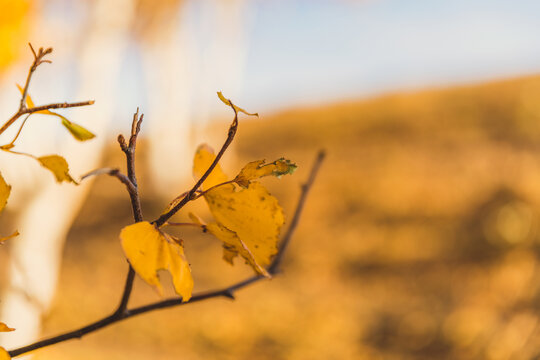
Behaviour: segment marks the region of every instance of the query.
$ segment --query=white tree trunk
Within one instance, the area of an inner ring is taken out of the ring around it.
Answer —
[[[145,114],[144,132],[150,143],[150,168],[159,191],[164,196],[173,197],[183,191],[186,180],[191,178],[191,161],[196,144],[205,138],[202,134],[211,114],[210,110],[217,101],[215,92],[221,90],[232,99],[239,94],[246,52],[249,17],[247,0],[192,0],[185,3],[185,11],[171,17],[171,22],[161,24],[163,31],[156,41],[141,43],[143,63],[147,82],[148,109],[142,109]],[[9,267],[10,283],[2,296],[0,320],[16,327],[17,331],[1,335],[0,342],[7,349],[30,343],[38,338],[41,330],[41,317],[50,307],[56,288],[63,244],[67,233],[89,191],[89,182],[78,187],[53,183],[52,176],[32,161],[25,159],[13,159],[19,170],[22,163],[32,169],[19,171],[28,181],[13,180],[14,190],[21,193],[23,185],[27,185],[26,196],[18,196],[25,207],[16,226],[22,234],[12,242]],[[91,16],[80,43],[81,52],[77,57],[79,84],[75,99],[95,99],[97,104],[77,111],[77,120],[97,134],[97,138],[85,143],[62,139],[56,150],[67,158],[73,174],[79,174],[98,167],[106,142],[112,139],[106,134],[111,125],[117,100],[120,93],[118,81],[121,65],[135,17],[135,0],[97,0],[90,3]],[[46,138],[47,126],[40,129],[41,139]]]
[[[17,331],[4,334],[0,340],[4,347],[10,348],[30,343],[39,337],[41,328],[41,315],[50,308],[57,284],[61,253],[66,235],[73,220],[86,197],[90,186],[86,183],[78,187],[67,185],[60,186],[52,182],[48,173],[38,173],[38,179],[42,183],[32,199],[27,202],[18,222],[18,228],[22,234],[12,244],[9,263],[10,283],[2,298],[1,320],[16,327]],[[101,135],[86,143],[77,143],[73,141],[65,141],[58,149],[67,159],[73,174],[80,174],[99,165],[107,136],[103,135],[109,127],[114,112],[115,100],[118,96],[117,83],[124,47],[128,42],[130,29],[133,18],[133,2],[129,0],[99,0],[94,2],[88,28],[89,32],[80,45],[82,50],[78,58],[80,87],[75,98],[94,98],[99,106],[89,107],[77,112],[77,118],[79,122],[86,124],[96,133]],[[14,183],[15,191],[19,191],[18,183]],[[32,165],[40,168],[37,163]]]

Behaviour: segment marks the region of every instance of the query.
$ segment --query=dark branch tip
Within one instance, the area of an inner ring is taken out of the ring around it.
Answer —
[[[37,58],[37,55],[31,43],[29,42],[28,44],[33,54],[35,59]]]
[[[120,134],[116,139],[120,145],[123,151],[126,151],[127,147],[126,142],[126,138],[125,140],[124,135]]]

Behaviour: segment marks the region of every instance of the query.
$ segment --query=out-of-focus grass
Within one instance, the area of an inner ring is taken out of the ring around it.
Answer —
[[[540,205],[540,82],[539,76],[485,85],[387,96],[371,100],[310,109],[300,109],[241,123],[236,143],[238,161],[226,167],[231,175],[250,159],[287,157],[298,161],[299,171],[292,177],[264,180],[291,216],[300,186],[319,147],[327,149],[328,157],[309,199],[301,224],[284,263],[284,275],[241,291],[236,301],[220,299],[145,315],[108,328],[78,341],[69,342],[36,352],[37,359],[346,359],[533,359],[540,353],[540,236],[538,232]],[[129,202],[123,188],[112,179],[98,179],[92,195],[68,237],[59,292],[54,310],[46,319],[45,335],[51,335],[106,315],[117,303],[127,269],[117,237],[120,227],[131,222]],[[207,289],[231,282],[251,272],[239,260],[233,268],[222,262],[218,241],[189,230],[175,231],[184,239],[198,289]],[[140,304],[159,298],[151,289],[137,280],[132,304]],[[153,219],[165,205],[143,189],[145,216]],[[116,165],[123,161],[118,153],[108,161]],[[204,203],[192,208],[204,214]]]

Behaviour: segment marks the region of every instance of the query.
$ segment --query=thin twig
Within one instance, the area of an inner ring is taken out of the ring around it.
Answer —
[[[92,176],[107,175],[115,177],[121,182],[126,185],[127,189],[130,194],[138,191],[130,180],[125,174],[121,173],[119,169],[115,168],[99,168],[83,175],[80,180],[82,181]]]
[[[211,291],[194,294],[189,301],[183,303],[181,297],[172,298],[130,309],[121,312],[117,310],[112,314],[84,327],[19,348],[9,351],[9,356],[14,357],[41,348],[71,339],[78,338],[120,321],[155,310],[186,305],[218,297],[223,297],[234,299],[236,291],[248,286],[265,278],[261,275],[255,275],[223,288]],[[297,228],[308,193],[312,186],[324,157],[324,152],[320,152],[311,170],[308,180],[301,188],[301,193],[290,225],[283,239],[277,255],[272,263],[267,270],[270,272],[278,267],[289,242]],[[128,274],[128,280],[130,280],[131,270]],[[126,280],[126,285],[131,283]]]
[[[203,232],[206,232],[206,225],[202,224],[192,223],[181,222],[183,223],[173,222],[168,222],[168,221],[164,223],[164,226],[190,226],[199,228],[203,230]]]
[[[24,119],[19,128],[19,129],[16,134],[12,141],[8,144],[6,145],[10,148],[14,147],[14,144],[15,142],[18,138],[21,133],[21,132],[23,128],[26,123],[26,122],[30,116],[30,114],[28,114]]]
[[[94,100],[70,103],[65,102],[63,103],[55,103],[29,108],[26,107],[26,102],[28,95],[28,91],[32,76],[41,63],[51,63],[50,59],[45,61],[44,57],[49,54],[54,50],[50,48],[45,49],[41,48],[36,52],[30,43],[29,44],[30,48],[34,57],[32,64],[29,69],[24,88],[22,89],[22,93],[19,108],[15,114],[5,123],[4,123],[0,129],[0,134],[1,134],[14,123],[17,119],[26,114],[32,114],[41,111],[50,109],[67,108],[85,106],[94,104]],[[19,133],[22,129],[22,125],[19,131]]]
[[[273,275],[276,275],[279,271],[279,266],[280,266],[284,255],[293,235],[294,231],[298,225],[299,220],[308,194],[315,180],[326,154],[324,150],[320,150],[317,155],[309,176],[306,182],[302,185],[302,189],[299,200],[287,232],[284,234],[277,253],[272,262],[268,268],[268,272]]]
[[[235,183],[235,181],[234,179],[218,184],[217,184],[203,191],[198,192],[197,194],[193,196],[192,200],[195,200],[203,196],[209,192],[210,191],[218,187],[226,185]]]
[[[130,196],[133,214],[135,222],[139,222],[143,221],[142,207],[141,206],[135,169],[135,157],[136,143],[143,119],[143,114],[139,115],[139,107],[133,117],[129,142],[129,146],[126,146],[125,141],[120,141],[120,139],[124,137],[119,136],[119,140],[120,146],[126,157],[128,179],[133,187],[133,191],[128,191]],[[130,263],[128,266],[128,271],[120,304],[114,314],[120,318],[125,316],[135,277],[135,272]]]
[[[44,49],[40,47],[37,54],[29,42],[29,46],[34,56],[34,60],[29,70],[25,84],[22,93],[19,109],[20,110],[26,109],[26,100],[28,93],[28,89],[30,84],[31,78],[33,74],[39,65],[44,62],[43,59],[46,55],[52,53],[53,49],[51,48]],[[49,62],[51,61],[46,61]]]
[[[187,193],[182,200],[177,203],[174,207],[154,221],[153,222],[159,227],[161,226],[177,212],[188,202],[194,199],[195,194],[206,179],[217,165],[223,155],[231,143],[237,131],[238,125],[238,114],[236,108],[232,106],[234,113],[234,119],[228,130],[228,135],[226,140],[210,166],[203,175],[191,189]]]

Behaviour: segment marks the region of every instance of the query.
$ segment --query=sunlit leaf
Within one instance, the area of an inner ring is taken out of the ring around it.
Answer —
[[[80,141],[84,141],[89,140],[95,137],[95,135],[83,127],[66,119],[66,118],[59,114],[53,113],[62,118],[62,125],[67,128],[72,135],[78,140]]]
[[[271,163],[265,164],[265,160],[254,161],[247,164],[239,173],[234,180],[237,184],[243,187],[248,187],[250,182],[259,178],[272,175],[278,177],[288,174],[292,174],[297,169],[297,165],[288,160],[281,158]]]
[[[11,189],[11,186],[7,184],[1,174],[0,175],[0,212],[3,210],[7,203],[7,201],[9,197]]]
[[[10,332],[16,330],[13,328],[8,327],[5,323],[1,322],[0,323],[0,332]]]
[[[0,346],[0,360],[10,360],[11,358],[9,354],[4,348]]]
[[[193,173],[196,178],[201,178],[206,171],[210,166],[215,158],[214,152],[212,148],[205,144],[201,144],[198,148],[196,152],[194,160]],[[205,180],[202,185],[202,189],[208,189],[214,186],[222,183],[227,181],[228,179],[224,172],[222,170],[218,163],[210,174]]]
[[[29,108],[34,108],[35,106],[34,102],[33,102],[32,98],[29,93],[27,93],[26,100],[26,107]],[[43,110],[35,112],[35,113],[39,114],[54,115],[58,115],[54,113],[47,109],[46,109],[44,110]],[[18,84],[16,84],[21,94],[24,92],[24,89]]]
[[[191,297],[193,286],[193,281],[189,264],[184,255],[184,249],[179,240],[166,233],[163,232],[148,222],[140,222],[123,228],[120,234],[123,250],[130,263],[138,275],[149,284],[156,287],[160,294],[163,294],[162,286],[157,273],[160,270],[168,270],[172,276],[175,290],[178,295],[182,296],[183,301],[188,301]]]
[[[237,189],[233,184],[212,187],[227,180],[227,176],[217,166],[212,173],[214,176],[210,182],[203,184],[203,190],[213,187],[205,193],[204,197],[217,223],[207,225],[208,230],[226,244],[224,256],[226,261],[231,262],[235,255],[239,253],[258,273],[265,274],[264,267],[270,264],[272,258],[277,252],[277,246],[280,230],[284,222],[283,212],[276,199],[259,182],[250,182],[246,188]],[[194,160],[194,175],[200,177],[216,157],[207,146],[200,146]]]
[[[58,113],[46,109],[36,112],[38,114],[42,114],[55,116],[60,118],[62,124],[74,137],[76,139],[80,141],[84,141],[89,140],[95,137],[95,135],[83,127],[77,124],[72,122],[62,115]],[[30,108],[36,107],[30,95],[27,92],[26,103],[26,107]],[[24,89],[18,84],[17,86],[22,94]]]
[[[63,181],[70,182],[77,184],[77,182],[73,179],[69,173],[69,167],[67,161],[62,157],[58,155],[48,155],[50,156],[45,156],[37,158],[41,165],[51,171],[54,175],[58,183]]]
[[[259,116],[258,113],[250,113],[243,109],[233,104],[229,99],[225,98],[222,92],[217,92],[218,96],[221,101],[227,105],[232,107],[233,108],[238,112],[241,112],[247,115],[254,116]]]
[[[224,260],[233,265],[233,259],[239,254],[245,259],[247,263],[253,267],[258,272],[270,278],[270,274],[257,262],[254,255],[244,242],[241,240],[235,232],[218,223],[209,223],[206,227],[208,231],[222,241],[223,241],[224,254],[223,256]]]

